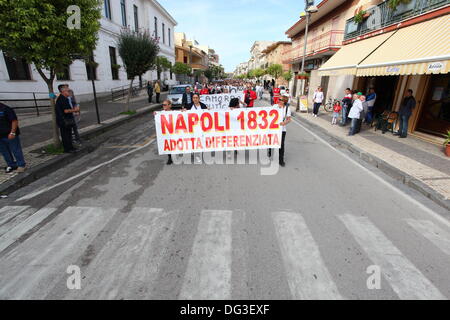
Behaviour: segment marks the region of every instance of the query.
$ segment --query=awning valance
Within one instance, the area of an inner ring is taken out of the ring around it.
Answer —
[[[448,73],[450,69],[450,15],[446,15],[438,18],[410,26],[399,30],[376,50],[357,66],[357,76],[410,75]]]
[[[388,32],[390,33],[383,34],[344,46],[325,63],[319,70],[319,76],[347,75],[345,74],[356,75],[358,64],[370,55],[375,50],[394,34],[394,32]]]

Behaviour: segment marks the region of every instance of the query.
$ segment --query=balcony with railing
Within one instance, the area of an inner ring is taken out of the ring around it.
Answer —
[[[338,30],[331,30],[316,37],[308,39],[307,44],[306,57],[315,55],[320,53],[325,52],[334,48],[339,48],[342,46],[344,31]],[[300,45],[296,46],[291,49],[284,52],[283,63],[294,63],[299,61],[302,59],[304,48],[304,41]]]
[[[367,12],[371,14],[369,18],[360,23],[356,23],[353,18],[349,19],[346,23],[344,40],[351,39],[377,30],[423,14],[442,7],[450,5],[450,0],[412,0],[408,3],[400,3],[395,10],[391,9],[388,5],[389,1],[385,1],[374,7],[367,10]]]

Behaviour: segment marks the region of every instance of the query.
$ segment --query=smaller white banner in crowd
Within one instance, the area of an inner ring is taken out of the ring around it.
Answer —
[[[200,97],[200,101],[206,105],[209,109],[213,110],[228,109],[230,101],[234,98],[239,98],[242,102],[244,98],[244,95],[242,91],[242,93],[238,92],[238,93],[221,94],[201,95]]]
[[[227,110],[177,111],[163,111],[155,113],[155,121],[159,154],[177,154],[201,152],[244,150],[276,148],[281,148],[282,128],[280,124],[283,120],[283,109],[275,107],[266,107],[262,108],[255,108]]]

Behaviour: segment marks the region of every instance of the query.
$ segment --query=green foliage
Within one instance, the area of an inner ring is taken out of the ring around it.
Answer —
[[[173,73],[174,73],[178,75],[190,75],[192,72],[192,70],[190,66],[186,64],[180,62],[176,62],[172,68]]]
[[[225,76],[225,72],[223,67],[222,66],[210,65],[208,69],[206,70],[205,70],[204,74],[210,81],[214,79],[223,79]]]
[[[199,78],[204,75],[205,70],[197,69],[199,70],[195,70],[194,75],[195,77]]]
[[[270,65],[267,70],[267,74],[271,75],[275,80],[279,78],[283,73],[283,70],[282,65],[278,64],[272,64],[274,65]]]
[[[259,78],[265,75],[266,73],[264,69],[258,68],[254,70],[254,76],[257,78]]]
[[[284,73],[283,73],[282,77],[288,82],[292,80],[293,76],[293,74],[291,70],[288,71]]]
[[[158,76],[158,80],[160,80],[160,76],[162,72],[166,71],[171,70],[172,66],[172,64],[166,57],[162,56],[157,56],[155,60],[155,68],[157,72]]]
[[[389,8],[393,10],[394,10],[399,6],[397,5],[404,4],[408,4],[412,1],[410,0],[389,0],[388,5]]]
[[[447,135],[443,135],[446,140],[444,142],[444,146],[448,146],[446,145],[450,144],[450,129],[447,133]]]
[[[56,74],[66,65],[70,65],[75,58],[82,58],[89,57],[95,48],[100,27],[101,11],[103,0],[0,0],[0,49],[9,56],[22,58],[29,64],[33,63],[48,87],[49,93],[54,93],[53,85]],[[79,29],[75,28],[71,29],[67,26],[68,21],[72,14],[67,12],[69,5],[75,5],[80,8],[81,18],[81,25]],[[54,108],[52,108],[53,138],[53,144],[58,147],[60,143]],[[50,105],[54,107],[54,99],[50,99]],[[45,73],[44,69],[49,71],[49,75]]]
[[[156,58],[160,50],[157,40],[151,38],[147,32],[139,33],[126,30],[121,33],[117,42],[118,50],[119,54],[121,57],[129,79],[133,79],[138,76],[141,76],[148,71],[155,68]]]
[[[102,0],[73,0],[69,1],[65,0],[0,0],[0,48],[10,56],[23,58],[29,63],[34,63],[38,69],[48,69],[51,73],[49,80],[54,76],[54,70],[60,66],[71,64],[75,56],[88,56],[95,47],[97,40],[97,34],[100,27],[101,9]],[[81,29],[68,29],[67,20],[72,15],[66,12],[69,5],[77,5],[81,10]]]
[[[51,145],[47,145],[43,150],[43,153],[53,155],[59,155],[64,153],[64,150],[62,146],[54,146],[52,143]]]
[[[363,22],[364,18],[364,16],[367,12],[364,10],[362,10],[358,12],[354,17],[354,22],[359,24],[359,23]]]

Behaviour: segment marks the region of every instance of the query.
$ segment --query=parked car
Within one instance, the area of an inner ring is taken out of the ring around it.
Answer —
[[[191,87],[191,91],[192,90],[192,86],[188,84],[184,84],[182,85],[176,85],[171,87],[169,91],[167,99],[171,100],[172,102],[172,106],[175,108],[181,108],[182,104],[182,97],[186,90],[186,87]]]

